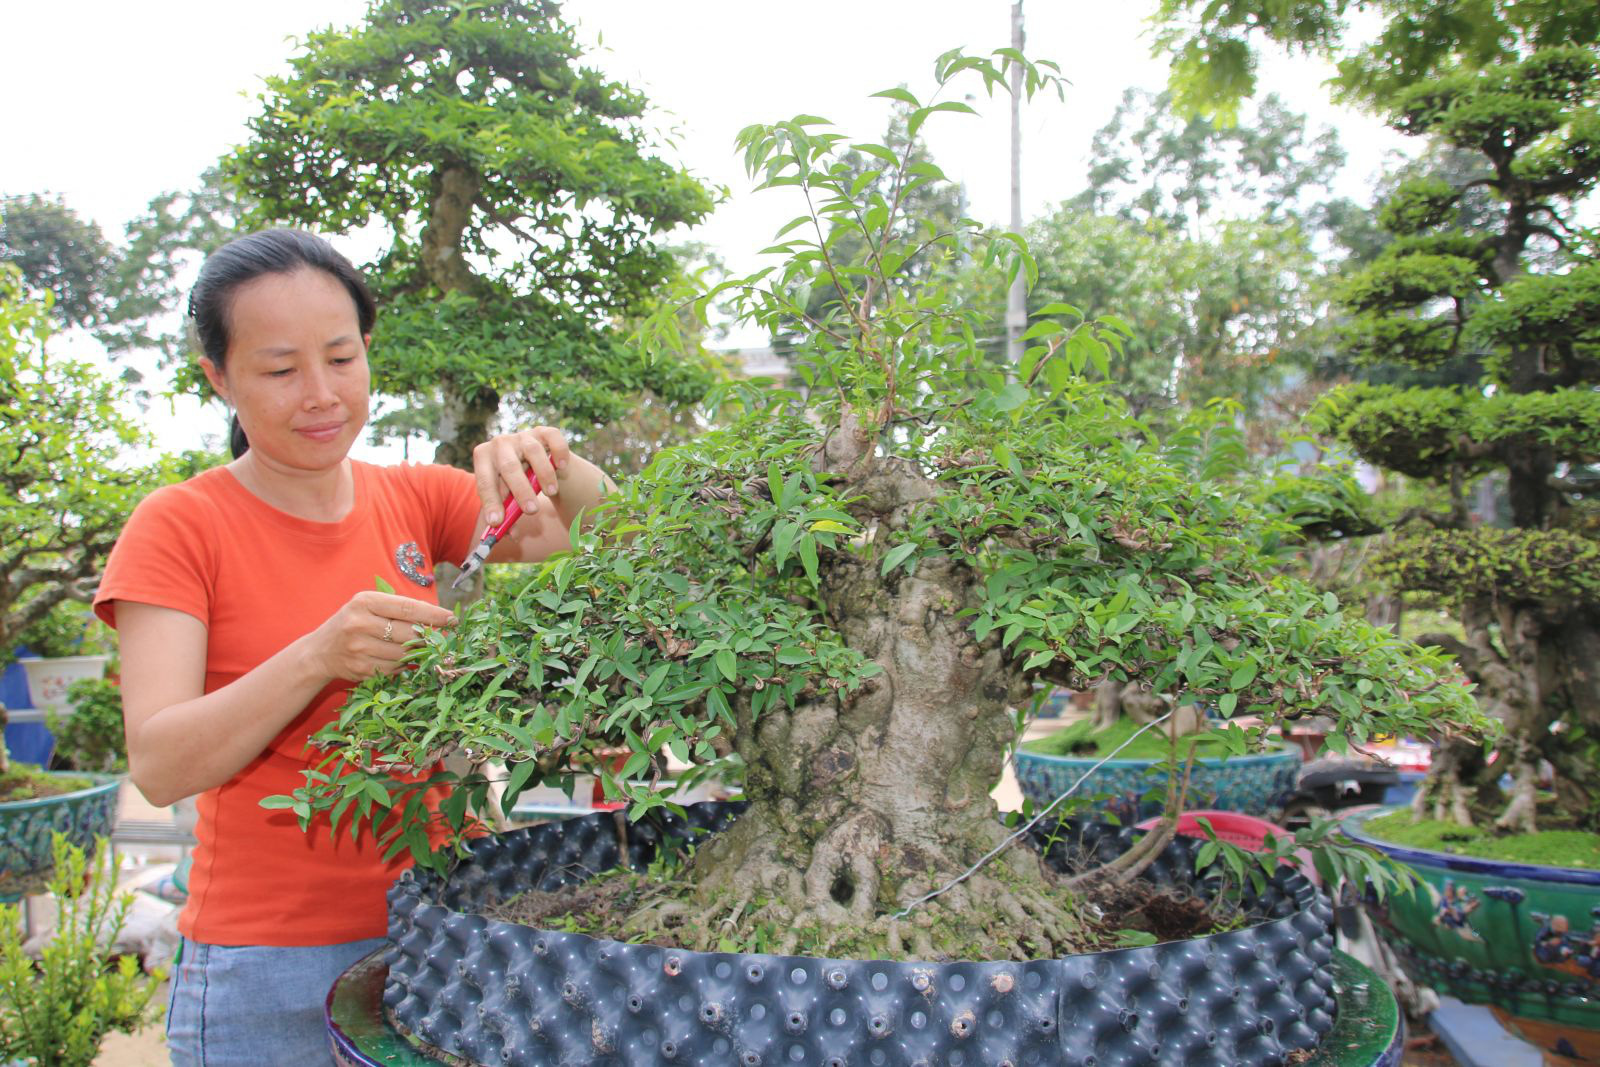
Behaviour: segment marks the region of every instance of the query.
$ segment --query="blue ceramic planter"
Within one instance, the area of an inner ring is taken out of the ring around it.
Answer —
[[[1391,808],[1352,815],[1342,823],[1346,835],[1409,866],[1422,881],[1413,892],[1391,895],[1383,904],[1367,902],[1375,923],[1417,979],[1470,1003],[1491,1005],[1510,1026],[1541,1047],[1583,1062],[1600,1062],[1600,870],[1545,866],[1463,856],[1391,843],[1373,836],[1364,829],[1369,819],[1398,809]]]
[[[109,837],[114,826],[121,777],[116,776],[73,773],[60,776],[94,781],[89,788],[45,798],[0,802],[0,901],[15,901],[21,894],[39,891],[47,880],[53,864],[52,832],[62,832],[77,846],[91,851],[96,837]]]
[[[1276,815],[1295,792],[1302,763],[1298,747],[1282,744],[1263,753],[1219,759],[1197,759],[1191,775],[1187,809],[1226,810],[1267,817]],[[1160,761],[1137,759],[1113,759],[1093,772],[1074,795],[1081,796],[1109,795],[1109,801],[1098,807],[1127,822],[1160,814],[1163,806],[1159,799],[1140,800],[1150,790],[1165,790],[1167,773],[1156,769]],[[1016,774],[1023,794],[1041,809],[1052,802],[1099,762],[1099,757],[1047,755],[1019,748],[1015,754]]]

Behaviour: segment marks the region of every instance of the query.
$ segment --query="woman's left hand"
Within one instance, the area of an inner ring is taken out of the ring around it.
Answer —
[[[571,458],[570,448],[562,432],[548,425],[496,436],[476,446],[473,451],[474,473],[486,520],[493,527],[503,520],[502,504],[508,494],[513,495],[526,515],[538,512],[540,494],[555,498],[560,492],[559,481]],[[537,492],[527,474],[529,469],[540,487]]]

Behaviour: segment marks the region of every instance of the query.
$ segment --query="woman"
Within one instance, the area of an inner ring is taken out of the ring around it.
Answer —
[[[474,474],[437,466],[376,467],[346,455],[367,420],[373,300],[357,271],[324,240],[296,231],[274,229],[235,240],[206,260],[189,303],[206,378],[234,411],[232,462],[151,494],[134,512],[109,560],[94,606],[119,633],[130,778],[151,803],[162,806],[198,793],[197,840],[167,1023],[174,1065],[302,1065],[330,1060],[322,1017],[323,999],[339,972],[383,943],[384,895],[404,861],[383,862],[371,840],[300,831],[292,814],[260,808],[262,798],[294,790],[315,758],[306,738],[334,716],[353,682],[393,672],[420,628],[452,625],[431,577],[435,561],[461,561],[511,492],[527,514],[496,548],[491,561],[539,560],[567,546],[570,522],[601,497],[604,477],[548,426],[495,437],[474,450]],[[523,468],[531,468],[544,492],[536,494]],[[398,592],[379,592],[377,577]]]

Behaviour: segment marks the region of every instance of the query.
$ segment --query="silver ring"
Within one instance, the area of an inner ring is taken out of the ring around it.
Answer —
[[[386,620],[385,628],[381,636],[382,641],[393,643],[393,620]]]

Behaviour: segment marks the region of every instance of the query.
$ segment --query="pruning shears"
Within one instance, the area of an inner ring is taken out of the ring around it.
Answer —
[[[523,515],[523,509],[512,494],[507,494],[502,509],[504,517],[500,524],[487,528],[479,543],[467,556],[456,579],[451,584],[451,588],[456,589],[480,569],[496,544]],[[531,468],[524,468],[535,493],[542,492],[542,488],[536,476],[532,474]]]

